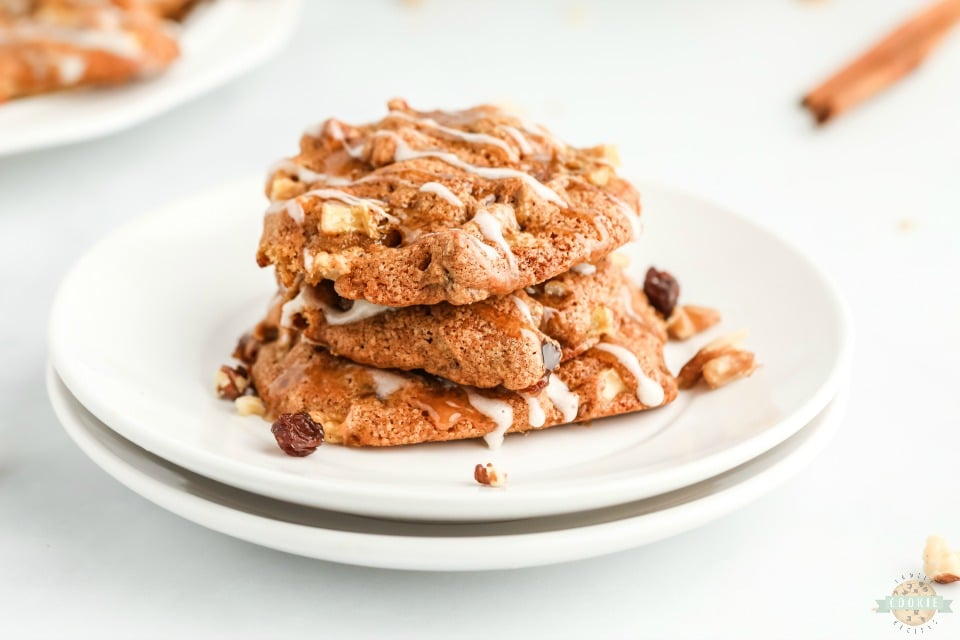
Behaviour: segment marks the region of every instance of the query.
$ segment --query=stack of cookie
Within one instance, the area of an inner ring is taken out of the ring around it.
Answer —
[[[417,112],[395,99],[382,121],[355,127],[331,118],[304,133],[299,154],[273,167],[265,190],[270,200],[258,253],[260,266],[274,265],[281,292],[266,317],[240,344],[236,354],[249,368],[250,380],[277,432],[315,425],[329,442],[354,446],[382,446],[482,437],[495,448],[507,434],[659,407],[676,398],[676,382],[663,362],[664,318],[624,272],[625,258],[613,252],[632,238],[638,225],[639,198],[634,188],[615,173],[616,157],[610,147],[572,148],[541,128],[488,105],[457,112]],[[313,449],[291,447],[280,445],[298,456]]]

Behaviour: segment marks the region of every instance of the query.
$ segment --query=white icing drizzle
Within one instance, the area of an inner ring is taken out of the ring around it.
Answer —
[[[305,272],[309,274],[312,270],[314,259],[314,257],[307,247],[304,247],[302,254],[303,258],[303,263]]]
[[[295,315],[302,312],[304,309],[304,302],[303,293],[301,290],[296,297],[284,303],[281,309],[281,318],[280,323],[281,327],[292,327],[292,320]]]
[[[607,193],[607,196],[611,198],[618,206],[626,217],[631,227],[633,240],[638,240],[642,233],[642,227],[639,216],[635,209],[625,201],[611,194]]]
[[[284,208],[291,219],[299,225],[302,225],[304,218],[304,212],[300,203],[296,200],[292,200],[287,202]]]
[[[437,182],[426,182],[419,189],[420,192],[435,194],[452,205],[458,207],[462,207],[464,206],[461,200],[447,187],[441,183]]]
[[[579,396],[575,393],[571,392],[565,383],[556,375],[551,375],[545,390],[548,397],[555,407],[560,411],[564,421],[569,422],[575,420],[578,414],[580,403]]]
[[[511,298],[525,320],[530,326],[536,326],[533,319],[532,314],[529,307],[525,301],[515,295],[514,294]]]
[[[501,125],[501,127],[507,134],[511,136],[518,145],[523,155],[528,155],[532,154],[533,150],[527,138],[516,128],[508,125]]]
[[[138,58],[143,51],[142,45],[136,36],[123,30],[115,29],[100,30],[94,29],[74,28],[35,22],[24,22],[5,29],[0,35],[0,44],[36,39],[56,41],[87,50],[100,50],[123,58]]]
[[[503,442],[505,433],[513,423],[513,410],[510,404],[504,401],[482,396],[473,391],[468,390],[467,394],[470,404],[479,412],[493,421],[496,426],[494,430],[486,434],[484,438],[489,448],[494,449],[500,448]]]
[[[64,55],[58,59],[56,63],[59,79],[64,83],[70,85],[78,83],[84,76],[87,67],[86,62],[82,57],[75,55]]]
[[[333,139],[342,143],[344,149],[352,158],[356,159],[361,157],[363,153],[363,144],[353,147],[346,143],[346,139],[339,122],[333,119],[329,119],[307,127],[304,131],[302,135],[315,138],[321,137],[325,127],[329,130],[330,134]]]
[[[511,268],[516,268],[516,259],[509,244],[505,240],[501,223],[498,219],[485,209],[479,209],[472,220],[477,226],[483,236],[488,240],[500,247],[503,251]]]
[[[402,138],[391,132],[380,132],[394,138],[396,145],[394,160],[400,162],[420,158],[435,158],[453,166],[487,179],[497,180],[509,178],[516,178],[525,182],[543,199],[564,207],[567,206],[566,202],[554,191],[525,172],[508,168],[501,168],[481,167],[467,163],[454,154],[437,150],[413,150]]]
[[[291,160],[285,159],[274,164],[268,171],[268,181],[276,172],[281,171],[293,175],[301,182],[307,184],[319,182],[323,182],[330,186],[346,186],[352,184],[350,179],[318,172],[314,171],[302,166]]]
[[[614,355],[617,359],[633,376],[636,382],[636,394],[639,401],[648,407],[656,407],[662,404],[665,396],[662,387],[643,373],[637,358],[632,352],[622,346],[610,343],[599,343],[594,348]]]
[[[546,415],[536,395],[523,395],[524,398],[528,406],[528,421],[531,427],[538,428],[544,426],[546,419]]]
[[[386,371],[372,368],[366,368],[373,380],[375,393],[377,398],[382,401],[387,399],[391,395],[405,385],[407,381],[403,376]]]
[[[537,292],[536,288],[532,286],[528,286],[523,290],[529,295],[535,295]]]
[[[399,220],[385,211],[383,207],[387,204],[380,200],[369,198],[363,198],[349,194],[339,190],[323,188],[309,191],[297,197],[299,198],[314,197],[331,200],[336,200],[351,205],[363,207],[367,207],[386,218],[391,224],[399,224]]]
[[[453,128],[441,125],[434,120],[429,118],[418,118],[401,111],[390,111],[390,117],[398,117],[421,126],[439,131],[452,137],[468,142],[495,146],[503,150],[511,161],[515,161],[518,159],[515,151],[501,139],[488,134],[468,132]]]
[[[640,323],[644,323],[644,320],[634,311],[632,294],[628,286],[624,285],[621,290],[621,295],[627,316],[633,320]]]
[[[589,276],[595,274],[597,270],[595,266],[589,263],[583,263],[571,267],[571,270],[578,274],[583,275]]]
[[[349,310],[345,311],[340,311],[334,310],[324,305],[319,305],[324,314],[327,324],[335,326],[348,324],[372,317],[394,309],[391,307],[375,304],[364,300],[355,300]]]
[[[500,259],[499,253],[493,248],[485,244],[473,235],[468,233],[464,233],[464,236],[468,238],[472,245],[481,251],[488,260],[493,261]],[[432,234],[427,234],[422,237],[425,237]]]

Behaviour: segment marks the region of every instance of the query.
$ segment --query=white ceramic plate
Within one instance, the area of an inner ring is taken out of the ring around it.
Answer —
[[[383,568],[444,571],[509,569],[577,560],[637,547],[692,529],[731,512],[768,493],[802,469],[821,452],[836,431],[845,409],[846,394],[843,390],[813,421],[784,443],[745,464],[705,482],[647,500],[577,514],[499,523],[446,524],[415,523],[373,519],[299,506],[241,491],[182,469],[128,442],[99,421],[73,398],[51,369],[48,373],[48,389],[56,414],[75,443],[98,465],[123,484],[159,506],[210,529],[263,546],[318,559]]]
[[[753,332],[748,342],[764,366],[752,377],[718,391],[686,393],[664,409],[509,437],[501,451],[489,451],[481,440],[373,450],[325,446],[306,459],[282,455],[262,419],[236,416],[231,404],[216,399],[212,386],[213,373],[231,352],[237,337],[259,318],[273,292],[272,272],[255,268],[253,257],[262,219],[261,180],[251,179],[202,194],[131,222],[92,249],[71,271],[57,295],[51,321],[51,361],[69,389],[89,410],[125,438],[178,465],[232,486],[304,505],[366,515],[412,520],[486,520],[524,518],[592,509],[641,499],[689,485],[737,466],[787,439],[815,416],[834,395],[850,360],[851,338],[846,309],[826,277],[788,245],[754,225],[726,211],[686,195],[651,185],[643,185],[647,231],[639,248],[632,247],[634,272],[640,276],[651,262],[678,275],[685,300],[720,307],[727,317],[721,326],[688,344],[670,345],[668,360],[674,370],[706,340],[745,326]],[[481,487],[472,480],[474,464],[492,461],[509,474],[509,486],[502,491]]]
[[[222,84],[255,67],[275,53],[290,35],[300,8],[301,0],[218,0],[202,5],[185,21],[181,38],[182,56],[163,74],[155,78],[111,88],[77,90],[27,98],[0,105],[0,156],[89,139],[122,130],[158,115]]]

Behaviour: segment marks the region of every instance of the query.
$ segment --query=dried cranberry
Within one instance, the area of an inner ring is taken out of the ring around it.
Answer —
[[[665,318],[669,318],[673,312],[679,296],[679,285],[676,279],[669,273],[665,271],[659,271],[652,267],[646,273],[644,285],[644,291],[651,305]]]
[[[271,430],[280,448],[289,456],[302,457],[312,454],[322,443],[324,438],[323,426],[317,423],[305,412],[281,414],[273,424]]]

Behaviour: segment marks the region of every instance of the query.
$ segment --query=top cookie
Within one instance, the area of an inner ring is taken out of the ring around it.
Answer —
[[[457,112],[416,112],[401,100],[392,100],[387,117],[376,123],[354,127],[331,118],[303,135],[300,154],[274,166],[265,189],[272,203],[267,211],[257,259],[261,266],[275,264],[280,281],[289,288],[301,274],[310,285],[328,278],[342,297],[392,306],[439,303],[468,304],[542,282],[584,262],[594,262],[631,239],[637,220],[640,199],[634,188],[614,172],[615,155],[609,147],[578,149],[565,145],[543,129],[488,105]]]

